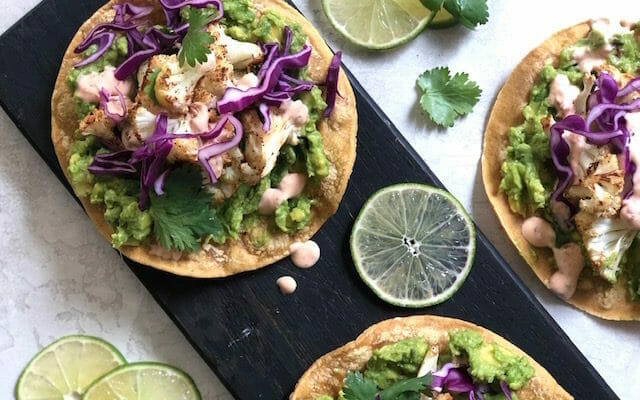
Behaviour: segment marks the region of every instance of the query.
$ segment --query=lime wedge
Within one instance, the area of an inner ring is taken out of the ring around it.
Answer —
[[[366,284],[384,301],[402,307],[423,307],[438,304],[450,298],[464,282],[471,268],[475,252],[475,229],[472,221],[460,203],[451,195],[445,191],[421,184],[399,184],[379,190],[367,202],[356,219],[351,236],[351,252],[356,269]]]
[[[442,29],[454,26],[458,23],[458,20],[445,9],[441,8],[435,15],[433,19],[429,23],[427,27],[431,29]]]
[[[67,400],[77,398],[82,395],[94,380],[126,362],[124,358],[118,350],[110,344],[98,338],[87,336],[66,336],[54,342],[39,352],[28,364],[23,371],[16,385],[15,394],[17,400]]]
[[[419,0],[360,0],[356,1],[338,0],[322,0],[323,8],[332,25],[352,43],[370,49],[387,49],[401,45],[416,37],[426,26],[434,15],[430,10],[423,6]]]
[[[87,400],[137,400],[141,399],[164,400],[200,400],[201,396],[191,377],[184,372],[174,367],[163,364],[142,362],[125,365],[109,373],[98,380],[88,389],[82,399]]]

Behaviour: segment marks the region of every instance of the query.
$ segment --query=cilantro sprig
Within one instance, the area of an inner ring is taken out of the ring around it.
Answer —
[[[178,55],[180,66],[182,66],[186,63],[192,67],[195,67],[197,63],[202,63],[206,62],[211,50],[209,46],[214,42],[214,38],[204,29],[214,20],[217,15],[217,10],[210,8],[199,8],[187,7],[182,14],[185,21],[189,23],[189,27],[187,33],[182,41],[182,46]]]
[[[474,29],[478,26],[488,22],[489,14],[487,0],[421,0],[424,6],[432,10],[439,10],[443,8],[449,12],[456,20],[460,21],[461,24],[470,29]]]
[[[198,250],[201,238],[210,235],[217,236],[225,234],[223,228],[214,208],[211,207],[212,196],[201,189],[202,176],[197,169],[185,165],[172,171],[168,177],[164,186],[165,195],[159,196],[152,192],[150,197],[151,205],[149,211],[153,219],[155,237],[159,244],[167,249],[186,250],[194,252]]]
[[[422,108],[428,115],[431,121],[436,124],[445,127],[452,127],[456,118],[458,118],[471,112],[473,108],[478,101],[482,91],[475,82],[470,81],[467,73],[456,73],[452,78],[448,67],[441,67],[426,71],[420,75],[417,81],[418,86],[423,93],[420,99],[420,104]]]
[[[433,379],[431,374],[398,382],[394,385],[384,390],[379,391],[375,382],[364,377],[362,373],[358,372],[348,372],[347,376],[344,383],[343,391],[345,400],[420,400],[420,394],[428,391]]]

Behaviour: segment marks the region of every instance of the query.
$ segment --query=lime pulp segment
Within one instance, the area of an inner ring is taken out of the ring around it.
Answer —
[[[352,43],[371,49],[386,49],[398,46],[409,41],[418,35],[426,26],[435,14],[421,4],[420,0],[360,0],[356,1],[334,0],[323,0],[323,8],[332,25]]]
[[[147,363],[141,362],[124,365],[107,374],[95,382],[85,393],[82,400],[137,400],[142,399],[165,400],[200,400],[201,396],[191,377],[184,372],[174,367],[158,363]]]
[[[66,336],[54,342],[39,352],[28,364],[23,371],[16,385],[15,394],[17,400],[66,400],[82,394],[93,381],[108,372],[125,363],[125,359],[117,349],[110,344],[98,338],[87,336]]]
[[[422,307],[440,303],[451,297],[463,283],[471,268],[475,252],[475,231],[473,223],[461,204],[447,192],[426,185],[414,184],[400,184],[380,190],[370,198],[356,220],[351,237],[352,256],[357,270],[364,281],[383,300],[392,304],[405,307]]]
[[[433,19],[429,23],[427,28],[436,29],[442,29],[454,26],[458,23],[457,19],[452,15],[445,9],[441,8],[435,15]]]

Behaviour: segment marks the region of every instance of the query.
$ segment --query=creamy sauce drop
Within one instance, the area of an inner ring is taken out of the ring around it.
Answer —
[[[561,116],[571,115],[576,113],[575,102],[581,92],[579,88],[571,84],[567,76],[563,74],[558,74],[551,84],[550,91],[548,99],[551,105],[553,105],[558,111]]]
[[[558,270],[549,278],[549,288],[558,296],[566,300],[570,299],[574,294],[577,287],[578,278],[584,266],[585,262],[580,247],[574,243],[570,243],[559,248],[555,247],[556,234],[550,224],[544,219],[537,217],[531,217],[524,221],[522,228],[523,237],[533,246],[538,247],[548,247],[552,249]]]
[[[275,211],[284,201],[288,199],[285,193],[279,189],[275,188],[268,188],[263,194],[260,200],[258,210],[261,215],[272,215]]]
[[[297,283],[293,277],[289,276],[284,276],[277,279],[276,283],[278,286],[281,292],[286,295],[294,293],[297,288]]]
[[[627,128],[631,134],[631,138],[629,146],[629,153],[630,159],[636,166],[636,171],[632,177],[633,189],[631,196],[627,199],[623,200],[623,206],[620,212],[621,218],[630,224],[632,228],[640,230],[640,112],[627,113],[625,117],[627,124]]]
[[[265,191],[260,199],[258,211],[262,215],[272,215],[281,203],[287,200],[298,196],[303,192],[306,182],[306,175],[299,173],[289,173],[283,177],[279,185],[279,188],[270,188]]]
[[[115,67],[106,67],[103,72],[99,73],[94,72],[87,74],[80,75],[77,80],[77,87],[75,92],[75,96],[88,103],[96,103],[100,101],[100,91],[103,87],[110,95],[117,95],[118,89],[124,96],[129,96],[133,88],[133,83],[131,79],[127,79],[126,81],[121,81],[115,78]]]
[[[121,116],[125,115],[126,111],[125,108],[120,100],[120,96],[110,96],[109,100],[106,104],[107,111],[112,114],[118,115]]]
[[[303,269],[307,269],[313,267],[318,261],[320,257],[320,249],[317,243],[310,240],[305,242],[298,242],[291,244],[289,249],[291,254],[291,259],[294,264],[298,267]]]
[[[305,174],[301,173],[289,173],[283,177],[279,184],[279,188],[287,197],[287,199],[296,197],[300,195],[303,191],[306,184],[307,178]]]
[[[599,19],[590,21],[592,31],[596,31],[600,33],[603,37],[605,42],[604,49],[609,52],[613,50],[613,46],[611,43],[613,40],[615,35],[620,34],[622,35],[632,33],[632,31],[621,22],[616,23],[612,23],[609,19],[603,18]]]
[[[290,101],[283,102],[280,108],[283,118],[290,121],[297,127],[301,127],[305,125],[309,120],[309,114],[308,109],[304,103],[300,100]]]
[[[593,70],[604,65],[609,52],[603,48],[594,51],[584,46],[580,46],[575,49],[573,53],[573,57],[574,61],[578,63],[578,68],[581,72],[590,74]]]

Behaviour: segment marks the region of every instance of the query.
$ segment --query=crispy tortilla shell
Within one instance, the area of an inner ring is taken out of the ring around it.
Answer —
[[[482,175],[487,195],[505,231],[527,263],[542,282],[548,287],[549,279],[556,270],[551,249],[533,248],[522,236],[521,229],[524,219],[510,209],[506,195],[499,190],[502,175],[501,166],[508,143],[507,133],[510,127],[520,125],[523,121],[522,110],[528,103],[529,91],[534,85],[545,62],[550,59],[557,60],[562,50],[587,35],[590,29],[589,23],[585,22],[556,33],[537,48],[530,52],[516,68],[498,95],[487,125],[484,140],[484,148],[482,158]],[[628,295],[626,279],[620,278],[616,285],[612,286],[594,275],[589,267],[585,267],[579,279],[578,288],[574,295],[568,302],[581,310],[598,317],[611,320],[640,320],[640,303],[632,301]]]
[[[325,153],[331,165],[329,176],[316,185],[308,185],[304,192],[318,201],[312,210],[312,220],[305,229],[292,236],[281,233],[274,234],[268,244],[261,250],[255,250],[246,238],[228,241],[224,246],[208,248],[197,253],[183,256],[178,261],[165,254],[159,255],[148,246],[123,247],[120,252],[134,261],[174,274],[202,278],[217,278],[257,269],[273,263],[289,255],[289,245],[294,242],[307,240],[313,236],[327,219],[336,212],[346,189],[356,156],[357,117],[354,93],[345,73],[341,69],[339,83],[339,94],[335,108],[330,118],[320,122],[319,129],[323,137]],[[64,56],[52,98],[52,139],[59,162],[68,180],[70,176],[67,170],[70,153],[78,123],[73,96],[65,81],[70,69],[80,59],[73,51],[93,26],[100,23],[112,21],[114,14],[112,5],[123,2],[112,0],[95,13],[77,32]],[[316,82],[324,82],[327,70],[333,54],[320,35],[304,17],[282,0],[253,0],[257,10],[275,10],[286,19],[301,25],[313,49],[308,71],[310,78]],[[109,241],[113,230],[104,218],[103,207],[91,204],[87,198],[81,198],[82,203],[87,213],[102,235]],[[158,23],[163,20],[157,0],[138,0],[132,2],[139,5],[155,5],[159,8],[155,14]]]
[[[535,372],[535,376],[521,389],[515,392],[520,400],[558,400],[573,399],[542,366],[515,346],[501,337],[486,329],[465,321],[450,318],[434,316],[414,316],[410,317],[390,319],[371,326],[353,341],[321,357],[309,368],[298,382],[288,400],[312,400],[319,395],[327,394],[336,398],[348,371],[360,371],[364,369],[374,350],[389,344],[417,336],[423,337],[431,345],[438,345],[441,352],[447,348],[449,340],[448,332],[458,330],[473,330],[481,333],[487,342],[494,342],[514,353],[526,357]]]

